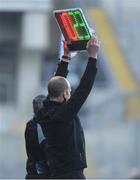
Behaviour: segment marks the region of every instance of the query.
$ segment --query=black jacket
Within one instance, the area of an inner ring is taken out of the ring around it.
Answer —
[[[49,168],[47,163],[47,159],[45,156],[44,151],[41,146],[39,138],[39,134],[38,129],[41,128],[41,132],[42,131],[45,138],[47,138],[46,126],[46,122],[42,117],[41,112],[40,112],[34,116],[31,120],[27,122],[25,132],[25,141],[27,157],[28,157],[26,164],[26,170],[27,172],[26,179],[39,179],[48,178],[50,177],[50,173]],[[66,77],[68,73],[68,63],[66,62],[60,61],[62,62],[59,62],[57,70],[55,74],[55,76],[61,76]]]
[[[81,107],[87,98],[92,88],[97,70],[96,65],[96,59],[89,58],[87,66],[84,74],[77,89],[76,89],[74,93],[71,97],[67,102],[61,103],[56,102],[47,100],[44,103],[44,109],[42,109],[42,113],[47,123],[46,129],[47,133],[47,141],[44,148],[45,148],[46,155],[48,159],[49,164],[51,173],[53,177],[58,177],[63,174],[77,170],[83,169],[87,167],[86,161],[85,150],[85,140],[83,130],[79,119],[77,115]]]
[[[48,178],[50,177],[50,173],[48,165],[46,161],[46,159],[43,150],[40,146],[39,140],[39,136],[38,129],[41,128],[42,130],[42,132],[45,138],[46,138],[46,133],[42,128],[42,127],[46,127],[46,126],[45,122],[41,121],[43,122],[38,121],[38,120],[35,116],[33,119],[29,121],[26,125],[25,134],[25,138],[26,150],[28,158],[26,164],[26,168],[27,172],[26,179],[39,179]]]

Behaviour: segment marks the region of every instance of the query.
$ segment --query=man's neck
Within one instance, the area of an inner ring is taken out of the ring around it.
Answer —
[[[61,103],[64,101],[63,98],[59,97],[55,98],[51,98],[48,100]]]

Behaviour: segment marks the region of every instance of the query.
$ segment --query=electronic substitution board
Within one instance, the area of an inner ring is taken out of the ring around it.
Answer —
[[[82,11],[80,8],[74,8],[76,9],[71,9],[55,10],[54,13],[55,18],[62,33],[65,39],[68,43],[68,46],[71,51],[83,50],[87,49],[86,48],[87,43],[91,37],[91,35],[88,24]]]

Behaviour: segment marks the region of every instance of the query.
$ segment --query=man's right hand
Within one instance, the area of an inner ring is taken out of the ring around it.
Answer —
[[[64,52],[64,56],[66,56],[71,57],[71,53],[68,47],[67,42],[68,41],[63,40],[63,44]]]
[[[94,35],[88,42],[87,44],[87,48],[88,56],[93,58],[97,58],[97,54],[99,50],[100,46],[100,43],[97,37],[97,36]]]
[[[68,57],[66,60],[62,60],[68,62],[69,62],[70,59],[77,55],[77,52],[76,51],[72,52],[69,50],[68,46],[67,41],[63,40],[63,47],[64,51],[63,49],[64,53],[62,57]],[[62,58],[62,59],[63,59],[64,58]]]

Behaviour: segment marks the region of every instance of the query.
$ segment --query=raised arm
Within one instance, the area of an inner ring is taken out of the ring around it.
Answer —
[[[58,66],[54,76],[58,76],[65,77],[66,78],[68,74],[68,66],[69,62],[62,61],[64,60],[62,59],[61,59],[58,64]]]
[[[96,65],[97,52],[98,52],[100,45],[98,40],[97,37],[95,37],[89,41],[87,45],[87,49],[88,55],[89,56],[88,61],[85,72],[84,73],[82,77],[79,85],[72,96],[71,97],[62,107],[61,111],[58,112],[60,116],[63,116],[63,118],[68,119],[68,118],[71,119],[78,113],[81,107],[86,100],[92,88],[95,78],[97,70]]]
[[[64,54],[60,60],[58,64],[57,70],[55,74],[55,76],[61,76],[66,78],[68,73],[68,65],[71,58],[71,55],[67,45],[67,42],[65,41],[63,41]]]

